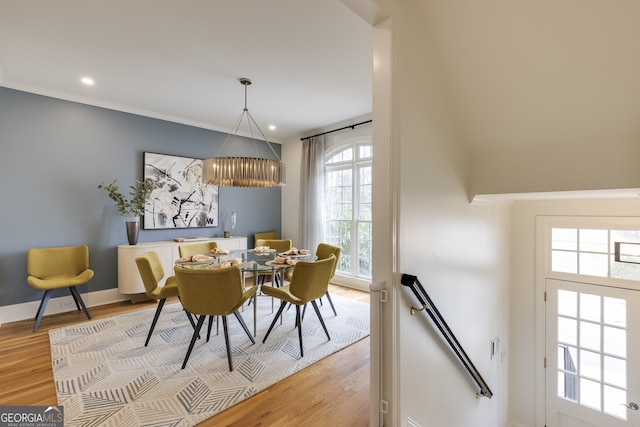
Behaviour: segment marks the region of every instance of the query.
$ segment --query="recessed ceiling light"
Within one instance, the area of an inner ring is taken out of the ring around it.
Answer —
[[[90,86],[94,84],[94,80],[88,77],[82,77],[81,80],[82,83],[86,85]]]
[[[268,128],[271,130],[276,130],[276,126],[272,124],[273,125],[269,125]]]

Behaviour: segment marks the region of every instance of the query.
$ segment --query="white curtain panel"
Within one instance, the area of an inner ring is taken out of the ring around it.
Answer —
[[[314,251],[318,244],[324,241],[324,199],[325,191],[324,178],[325,180],[324,167],[325,137],[323,135],[303,140],[303,144],[301,165],[301,186],[300,209],[301,217],[299,235],[301,248],[307,248]]]

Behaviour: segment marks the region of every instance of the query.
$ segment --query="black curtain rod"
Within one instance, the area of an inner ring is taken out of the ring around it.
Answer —
[[[337,129],[332,130],[325,132],[324,132],[310,136],[301,138],[301,142],[302,141],[313,138],[319,136],[339,131],[347,129],[353,129],[357,126],[373,122],[371,121],[373,120],[368,120],[359,123]]]

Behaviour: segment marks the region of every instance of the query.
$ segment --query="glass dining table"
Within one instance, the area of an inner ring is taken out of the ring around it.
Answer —
[[[240,268],[243,275],[243,281],[249,273],[253,276],[254,286],[260,286],[258,280],[259,274],[271,274],[272,276],[279,275],[280,283],[284,284],[285,275],[287,269],[293,266],[286,263],[272,263],[279,256],[284,256],[295,260],[302,259],[306,260],[312,257],[311,253],[300,255],[290,255],[278,254],[276,250],[258,251],[251,249],[240,249],[238,250],[231,250],[225,254],[204,254],[212,257],[212,260],[208,262],[184,262],[176,261],[176,265],[189,268],[209,268],[210,266],[234,259],[240,260]],[[253,332],[254,338],[257,334],[257,301],[260,294],[260,288],[258,288],[253,299]],[[272,300],[272,313],[274,308]]]

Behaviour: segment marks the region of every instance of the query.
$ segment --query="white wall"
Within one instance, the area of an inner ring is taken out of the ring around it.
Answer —
[[[493,427],[506,425],[507,359],[490,358],[490,341],[498,336],[506,353],[508,348],[507,329],[507,306],[509,287],[509,244],[510,220],[508,207],[498,203],[470,205],[468,201],[469,158],[460,141],[448,107],[448,98],[433,60],[425,27],[425,13],[416,1],[397,1],[401,8],[394,13],[392,27],[392,65],[391,90],[393,94],[391,118],[391,169],[397,175],[389,178],[395,187],[397,202],[397,268],[391,294],[394,300],[383,308],[384,325],[395,325],[384,331],[384,348],[396,347],[384,354],[384,398],[391,401],[391,414],[385,417],[385,425],[405,426],[409,417],[422,426],[466,426]],[[475,398],[475,387],[459,363],[425,319],[424,313],[410,316],[409,307],[416,302],[400,287],[399,280],[402,272],[418,277],[463,347],[494,393],[493,399]],[[374,96],[374,151],[387,142],[379,140],[375,131],[377,105]],[[390,207],[377,203],[373,210],[384,213]],[[394,248],[388,247],[382,256],[394,257]],[[393,223],[373,226],[394,227]],[[374,255],[374,265],[382,261]],[[394,371],[394,356],[399,370]]]
[[[543,395],[536,393],[536,388],[543,379],[535,377],[536,369],[542,362],[534,357],[539,352],[536,345],[536,305],[540,303],[540,298],[536,294],[536,231],[535,227],[536,217],[545,215],[566,216],[638,216],[640,212],[640,198],[628,199],[521,201],[514,202],[512,209],[512,288],[510,300],[510,354],[509,389],[511,390],[509,404],[509,419],[523,427],[531,427],[544,425],[543,414]],[[539,418],[536,423],[536,414]]]

